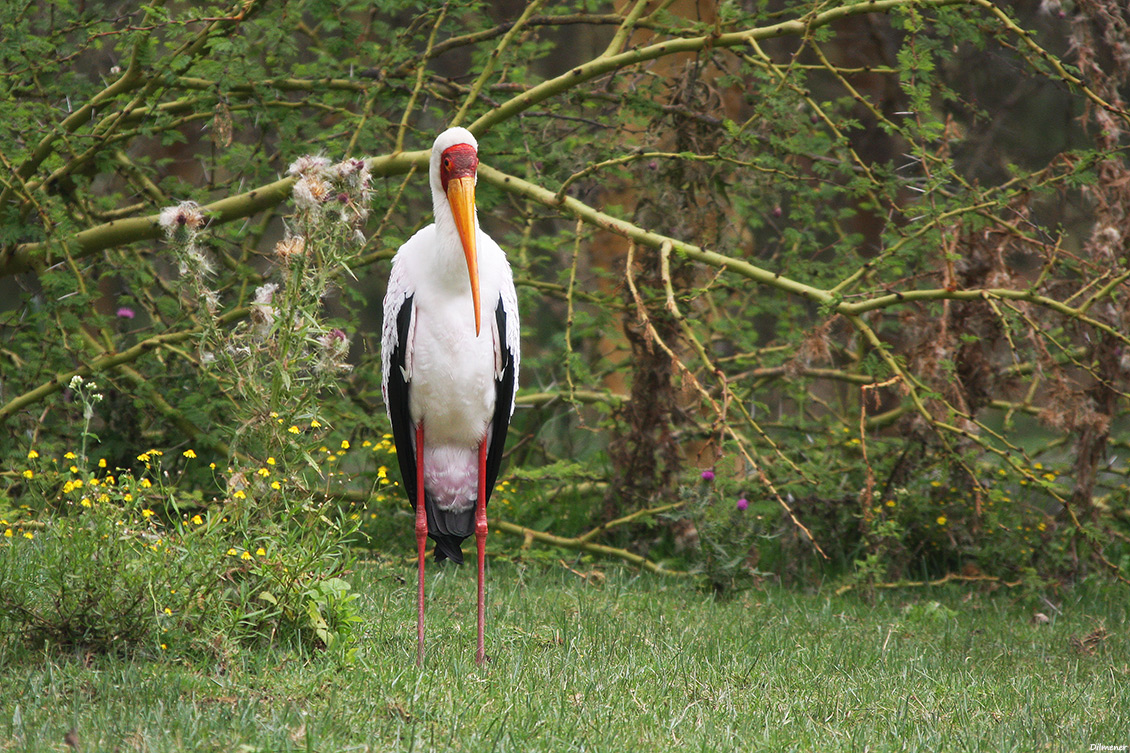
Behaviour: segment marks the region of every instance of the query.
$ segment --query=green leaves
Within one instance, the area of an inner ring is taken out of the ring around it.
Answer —
[[[1121,151],[1109,141],[1127,115],[1079,83],[1078,30],[1025,7],[959,2],[724,4],[712,20],[680,15],[675,5],[628,20],[589,2],[545,3],[515,31],[516,16],[482,3],[448,5],[308,0],[259,4],[237,22],[229,5],[155,5],[104,18],[88,2],[2,8],[0,153],[21,178],[0,183],[0,271],[5,291],[0,369],[6,430],[61,455],[73,439],[78,408],[58,376],[95,370],[109,397],[95,411],[91,431],[123,467],[140,437],[160,446],[207,442],[222,468],[241,455],[305,470],[292,500],[259,480],[254,500],[283,508],[317,488],[335,499],[364,500],[384,478],[360,462],[332,477],[318,442],[294,444],[291,425],[306,438],[312,420],[342,432],[384,433],[378,385],[379,302],[395,248],[430,220],[431,200],[419,152],[455,113],[478,126],[484,167],[479,206],[482,227],[506,248],[516,272],[523,315],[523,390],[536,397],[516,415],[510,462],[539,483],[565,480],[586,505],[575,517],[628,514],[633,508],[607,485],[651,471],[665,475],[655,494],[676,496],[683,469],[716,451],[767,490],[781,537],[828,512],[824,538],[845,543],[839,560],[899,568],[950,567],[953,560],[854,539],[863,488],[936,472],[979,481],[978,463],[1022,445],[1017,416],[1089,415],[1084,406],[1121,406],[1098,393],[1127,391],[1104,337],[1123,346],[1124,259],[1096,250],[1117,248]],[[317,235],[281,201],[296,178],[278,180],[301,155],[370,159],[371,193],[317,206],[321,217],[352,217],[321,237],[310,267],[278,261],[277,241]],[[1112,463],[1113,475],[1094,474],[1096,489],[1030,482],[1029,510],[1111,495],[1122,465],[1062,431],[1016,462]],[[175,249],[151,218],[182,201],[224,206],[208,217],[197,256],[211,265],[187,293]],[[20,505],[45,492],[17,473],[24,449],[0,442],[0,493]],[[950,555],[975,551],[986,511],[947,508]],[[194,469],[176,499],[228,498],[232,473]],[[332,382],[319,375],[318,340],[339,328],[351,337]],[[316,610],[292,609],[308,628],[320,615],[332,633],[326,594],[315,595]],[[617,445],[638,447],[640,462],[610,460]],[[1123,407],[1102,417],[1122,443]],[[921,451],[884,443],[888,434],[922,441]],[[266,310],[256,293],[272,282],[281,286]],[[629,53],[600,55],[618,33]],[[553,520],[532,502],[523,522]],[[271,586],[276,602],[298,597]],[[255,619],[273,607],[260,598]]]

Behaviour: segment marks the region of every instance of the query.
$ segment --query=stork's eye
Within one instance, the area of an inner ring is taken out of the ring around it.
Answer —
[[[444,170],[450,171],[452,166],[450,158],[445,157],[442,162],[442,166]]]

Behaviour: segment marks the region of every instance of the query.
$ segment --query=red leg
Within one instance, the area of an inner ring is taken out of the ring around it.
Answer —
[[[485,547],[488,527],[486,513],[486,480],[487,438],[480,443],[478,470],[478,493],[475,516],[475,529],[477,549],[477,593],[478,597],[477,610],[477,641],[476,662],[481,665],[486,660],[484,641],[485,615],[485,594],[484,590],[485,568]]]
[[[417,665],[422,666],[424,662],[424,617],[425,595],[425,549],[428,529],[425,504],[423,461],[424,435],[422,420],[416,427],[416,516],[415,527],[418,555],[418,646]]]

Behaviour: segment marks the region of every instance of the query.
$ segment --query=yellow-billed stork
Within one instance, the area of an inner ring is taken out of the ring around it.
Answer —
[[[513,413],[519,362],[519,327],[517,299],[509,263],[502,249],[479,228],[475,205],[478,158],[476,138],[465,128],[451,128],[437,136],[429,160],[435,222],[416,233],[400,248],[393,261],[384,305],[382,336],[382,390],[392,429],[405,490],[415,508],[418,557],[418,663],[424,663],[424,574],[426,537],[434,539],[436,561],[462,562],[461,542],[475,533],[478,571],[477,662],[484,662],[486,506],[498,474],[509,421]]]

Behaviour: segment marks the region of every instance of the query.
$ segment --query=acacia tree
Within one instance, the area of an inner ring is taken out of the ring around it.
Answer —
[[[0,119],[0,285],[4,296],[0,410],[8,499],[27,498],[21,464],[30,444],[64,451],[75,411],[65,390],[73,376],[97,376],[115,387],[100,408],[100,437],[111,462],[128,467],[138,445],[189,443],[220,458],[275,451],[252,427],[294,420],[294,407],[244,399],[240,377],[215,373],[201,339],[254,326],[255,292],[274,272],[279,241],[296,233],[288,202],[297,179],[286,167],[306,153],[361,160],[374,181],[361,243],[336,273],[337,293],[320,301],[351,342],[352,373],[301,414],[352,438],[381,434],[375,314],[392,254],[427,218],[426,146],[440,127],[465,124],[482,142],[480,213],[515,265],[525,319],[523,386],[510,465],[516,477],[555,480],[541,521],[498,522],[500,529],[585,548],[631,527],[634,557],[672,535],[724,575],[761,562],[782,573],[822,555],[856,564],[867,577],[896,576],[913,567],[974,577],[1080,573],[1094,563],[1123,577],[1126,537],[1125,411],[1130,180],[1125,163],[1128,14],[1115,0],[1001,4],[983,0],[724,3],[640,0],[611,7],[538,1],[505,11],[480,3],[242,2],[236,4],[51,6],[11,4],[3,10],[4,118]],[[203,306],[174,262],[159,213],[186,199],[199,204],[209,303]],[[367,499],[379,469],[361,466],[335,494]],[[592,511],[604,525],[573,538],[543,532],[573,527]],[[678,518],[669,528],[642,526],[658,512]],[[552,511],[556,494],[581,513]]]

